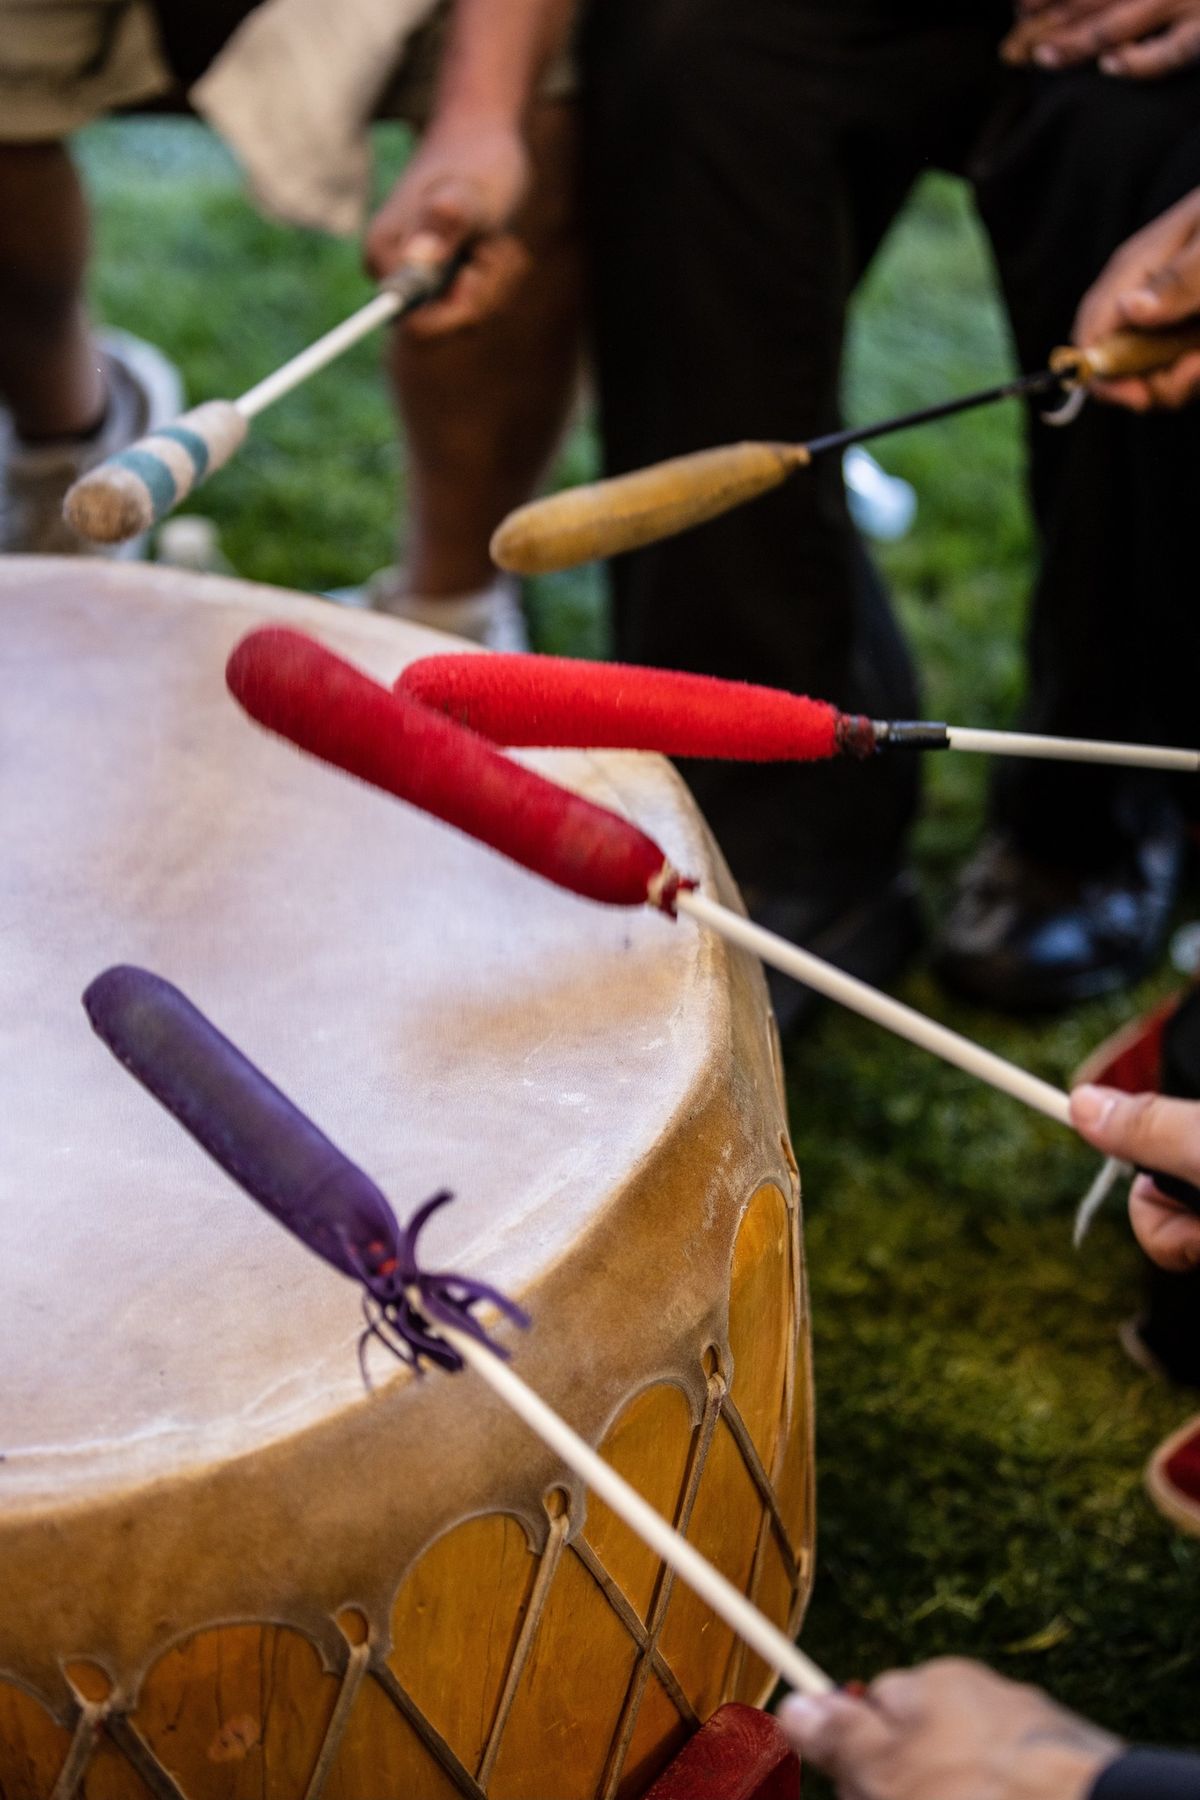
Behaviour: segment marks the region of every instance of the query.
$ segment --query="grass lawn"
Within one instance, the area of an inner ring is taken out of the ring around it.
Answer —
[[[805,1185],[817,1368],[821,1526],[817,1589],[804,1638],[813,1655],[844,1676],[947,1651],[981,1655],[1009,1674],[1037,1681],[1119,1732],[1160,1741],[1196,1740],[1200,1685],[1200,1545],[1175,1537],[1141,1498],[1140,1468],[1152,1445],[1196,1404],[1131,1369],[1116,1346],[1114,1325],[1134,1307],[1138,1266],[1115,1207],[1078,1257],[1069,1248],[1070,1212],[1096,1164],[1067,1134],[850,1017],[829,1013],[789,1054],[793,1128]],[[367,296],[354,248],[262,223],[246,205],[230,162],[197,126],[149,121],[99,127],[85,135],[82,154],[98,204],[97,300],[105,318],[159,341],[182,365],[192,399],[236,393]],[[1009,405],[889,441],[880,453],[921,495],[917,528],[883,559],[923,667],[930,715],[976,724],[1008,723],[1020,698],[1021,624],[1032,546],[1020,492],[1020,415]],[[233,472],[204,489],[199,508],[217,520],[229,558],[243,575],[310,591],[360,578],[390,558],[400,466],[372,343],[264,417]],[[984,246],[956,185],[929,180],[873,270],[858,312],[848,388],[849,415],[864,419],[996,379],[1009,360]],[[1057,1082],[1116,1024],[1172,983],[1164,974],[1129,1000],[1092,1005],[1064,1022],[1021,1027],[949,1004],[921,969],[902,988],[906,998]],[[916,855],[932,912],[979,829],[985,773],[981,758],[932,758]],[[536,584],[529,600],[539,648],[591,653],[605,642],[601,584],[593,571]],[[564,479],[592,467],[592,443],[582,427],[563,454]],[[394,167],[404,140],[390,133],[382,161]]]

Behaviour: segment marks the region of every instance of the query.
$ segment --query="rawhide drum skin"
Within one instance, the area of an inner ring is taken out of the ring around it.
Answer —
[[[721,1701],[764,1697],[765,1668],[468,1373],[422,1376],[373,1353],[368,1393],[355,1354],[362,1321],[355,1287],[278,1228],[125,1073],[89,1028],[79,997],[96,974],[118,962],[152,968],[177,985],[375,1181],[402,1218],[442,1187],[457,1197],[428,1223],[424,1256],[495,1285],[533,1315],[529,1331],[497,1327],[526,1379],[781,1626],[798,1626],[810,1588],[813,1526],[810,1383],[799,1196],[763,979],[755,961],[660,915],[580,900],[255,727],[225,691],[225,660],[253,625],[278,621],[310,632],[384,683],[450,639],[246,583],[93,560],[0,561],[0,771],[6,839],[0,870],[0,1082],[5,1130],[0,1189],[0,1788],[2,1800],[401,1800],[576,1800],[637,1795]],[[735,898],[716,849],[670,765],[647,755],[540,752],[521,759],[636,822],[681,866]]]

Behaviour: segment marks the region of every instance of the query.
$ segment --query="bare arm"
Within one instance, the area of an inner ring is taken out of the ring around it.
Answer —
[[[499,7],[496,0],[456,0],[438,87],[437,117],[489,118],[519,130],[542,75],[552,58],[566,47],[575,9],[574,0],[507,0]]]
[[[511,228],[529,184],[529,161],[523,128],[547,65],[567,44],[575,8],[574,0],[456,0],[439,77],[433,117],[416,154],[371,223],[366,240],[367,264],[376,276],[384,276],[404,261],[438,261],[469,244],[471,256],[447,297],[415,314],[406,328],[414,336],[436,336],[474,324],[501,307],[525,274],[529,256]]]

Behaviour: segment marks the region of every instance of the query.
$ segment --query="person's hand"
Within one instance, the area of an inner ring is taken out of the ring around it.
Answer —
[[[1200,59],[1200,3],[1196,0],[1019,0],[1016,23],[1001,46],[1001,56],[1014,66],[1032,63],[1045,69],[1057,69],[1093,61],[1108,75],[1147,80],[1166,76]]]
[[[409,165],[369,225],[365,245],[367,266],[376,278],[383,278],[405,262],[440,263],[466,246],[470,256],[447,294],[415,311],[404,327],[414,336],[433,337],[476,324],[502,307],[531,265],[528,251],[510,228],[529,181],[529,161],[521,134],[510,126],[479,120],[433,122]]]
[[[1129,328],[1147,330],[1170,326],[1200,315],[1200,191],[1196,190],[1133,236],[1115,252],[1080,304],[1072,331],[1073,342],[1086,348],[1112,332]],[[1149,376],[1088,384],[1096,396],[1138,411],[1160,408],[1176,409],[1200,397],[1200,352],[1183,356],[1173,366]]]
[[[1087,1085],[1076,1088],[1071,1095],[1071,1121],[1080,1135],[1104,1154],[1200,1183],[1200,1103],[1148,1093],[1129,1095],[1115,1089]],[[1200,1266],[1200,1218],[1159,1191],[1149,1177],[1140,1175],[1131,1186],[1129,1205],[1131,1225],[1142,1250],[1163,1268],[1178,1272]]]
[[[842,1800],[1084,1800],[1101,1768],[1121,1752],[1119,1740],[1061,1708],[1039,1690],[1010,1682],[977,1663],[943,1658],[911,1671],[890,1673],[873,1682],[862,1699],[838,1692],[818,1699],[791,1695],[780,1706],[778,1718],[799,1755],[832,1778]]]

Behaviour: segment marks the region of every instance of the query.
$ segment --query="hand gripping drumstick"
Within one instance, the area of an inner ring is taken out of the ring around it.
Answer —
[[[656,843],[633,824],[513,762],[472,732],[403,694],[391,693],[314,641],[287,627],[265,627],[252,632],[234,651],[226,668],[229,689],[253,719],[306,751],[430,813],[555,883],[586,897],[617,905],[649,904],[672,917],[679,910],[773,967],[1064,1125],[1070,1126],[1068,1094],[696,891],[696,883],[679,873]],[[1160,1188],[1200,1210],[1200,1191],[1189,1187],[1189,1200],[1173,1178],[1154,1176]]]
[[[1169,366],[1185,354],[1200,348],[1200,323],[1173,331],[1119,332],[1086,350],[1068,345],[1054,351],[1047,369],[943,403],[868,425],[830,433],[801,444],[746,442],[687,454],[626,474],[567,490],[515,510],[498,526],[491,543],[492,558],[501,568],[523,575],[541,574],[633,550],[706,522],[772,489],[815,457],[1010,397],[1078,388],[1089,380],[1144,374]]]
[[[235,400],[213,399],[192,409],[86,472],[69,490],[62,505],[66,522],[84,538],[101,543],[122,543],[148,530],[233,457],[247,437],[250,420],[386,322],[402,318],[447,290],[461,265],[461,256],[444,264],[403,264],[370,301]]]
[[[469,1363],[501,1400],[781,1677],[802,1694],[831,1692],[834,1683],[650,1505],[505,1363],[509,1351],[492,1340],[472,1312],[475,1306],[489,1302],[520,1327],[530,1323],[524,1311],[486,1284],[450,1272],[423,1270],[415,1253],[418,1235],[432,1213],[453,1197],[444,1190],[425,1203],[403,1229],[383,1193],[171,984],[139,968],[118,966],[95,979],[83,997],[93,1028],[126,1068],[172,1113],[229,1176],[317,1254],[363,1284],[367,1326],[359,1351],[374,1336],[418,1371],[423,1358],[452,1373]]]
[[[690,673],[555,657],[501,653],[490,656],[445,653],[410,663],[396,682],[396,690],[435,708],[498,744],[516,747],[636,749],[678,757],[704,757],[751,761],[815,761],[845,755],[863,758],[883,749],[955,750],[1194,772],[1200,769],[1200,751],[963,728],[925,721],[877,721],[839,711],[829,703],[767,687]]]

